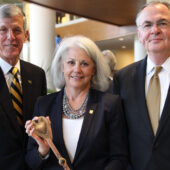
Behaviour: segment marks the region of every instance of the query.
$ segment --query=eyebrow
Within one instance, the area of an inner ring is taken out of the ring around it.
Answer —
[[[169,22],[167,21],[169,20],[162,18],[158,20],[157,19],[156,23],[164,21],[165,21]],[[151,21],[144,21],[143,24],[148,23],[154,23]]]

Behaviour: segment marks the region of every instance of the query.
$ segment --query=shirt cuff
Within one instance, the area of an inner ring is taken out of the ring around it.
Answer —
[[[42,160],[44,160],[48,159],[50,155],[50,151],[44,156],[43,156],[38,152],[39,155]]]

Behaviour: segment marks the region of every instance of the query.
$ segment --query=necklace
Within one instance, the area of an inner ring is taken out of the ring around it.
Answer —
[[[81,107],[77,109],[73,109],[70,105],[68,101],[68,98],[65,92],[65,91],[64,89],[63,104],[63,111],[65,116],[70,119],[77,119],[83,116],[84,116],[86,109],[88,98],[89,94],[87,94],[85,99],[81,106],[79,106]]]

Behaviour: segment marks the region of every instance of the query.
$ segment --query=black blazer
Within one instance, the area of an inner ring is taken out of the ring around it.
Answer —
[[[114,84],[113,88],[115,94],[120,94],[123,103],[123,107],[128,128],[128,135],[129,145],[131,164],[133,170],[166,170],[170,169],[170,104],[168,104],[170,101],[170,89],[168,92],[166,100],[156,136],[154,136],[149,117],[146,103],[145,94],[145,86],[146,64],[146,58],[138,62],[132,64],[115,73],[114,78]]]
[[[35,108],[35,112],[34,116],[38,116],[42,115],[45,116],[49,115],[52,124],[53,140],[54,143],[63,157],[65,157],[67,161],[70,168],[76,170],[125,170],[127,165],[127,146],[126,131],[122,111],[120,100],[119,96],[104,93],[94,90],[90,90],[89,100],[81,131],[75,156],[73,163],[71,164],[68,154],[65,147],[63,138],[62,129],[62,109],[63,89],[62,91],[40,98],[36,104]],[[41,160],[37,151],[37,145],[35,141],[31,138],[29,138],[26,159],[29,165],[34,169],[42,168],[44,170],[60,170],[64,169],[57,163],[59,162],[52,152],[47,160]],[[93,114],[89,114],[90,109],[94,111]]]
[[[3,170],[25,170],[26,168],[24,159],[25,155],[25,151],[27,140],[26,134],[24,132],[24,126],[22,130],[18,124],[15,111],[13,107],[9,91],[6,82],[5,78],[1,69],[0,67],[0,140],[0,169]],[[21,74],[23,94],[23,110],[24,122],[32,117],[35,102],[37,97],[41,95],[45,95],[46,93],[46,80],[44,71],[40,68],[29,63],[22,61],[21,62]]]

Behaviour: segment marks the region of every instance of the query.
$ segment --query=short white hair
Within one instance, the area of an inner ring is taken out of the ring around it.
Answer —
[[[90,58],[91,58],[94,63],[95,67],[95,73],[92,78],[91,83],[91,88],[92,88],[103,91],[107,90],[109,86],[108,76],[110,75],[110,71],[109,67],[106,63],[105,59],[104,59],[100,50],[94,42],[90,39],[84,36],[78,35],[76,36],[68,37],[63,39],[58,46],[52,63],[51,70],[55,87],[60,89],[64,87],[65,86],[65,82],[64,75],[61,69],[63,62],[68,51],[72,48],[76,47],[81,49],[85,51]]]
[[[165,6],[170,10],[170,3],[166,2],[156,1],[152,1],[148,3],[147,3],[141,7],[137,14],[136,19],[136,23],[137,27],[141,24],[139,23],[140,21],[139,22],[140,16],[141,14],[144,9],[149,6],[154,6],[158,4],[161,4]]]
[[[115,54],[110,50],[103,50],[102,53],[107,62],[109,66],[111,71],[113,72],[114,71],[116,67],[117,61]]]
[[[26,19],[25,14],[22,9],[17,6],[13,4],[3,4],[1,5],[0,6],[0,18],[10,18],[16,16],[21,16],[23,20],[23,26],[25,32],[26,29]]]

